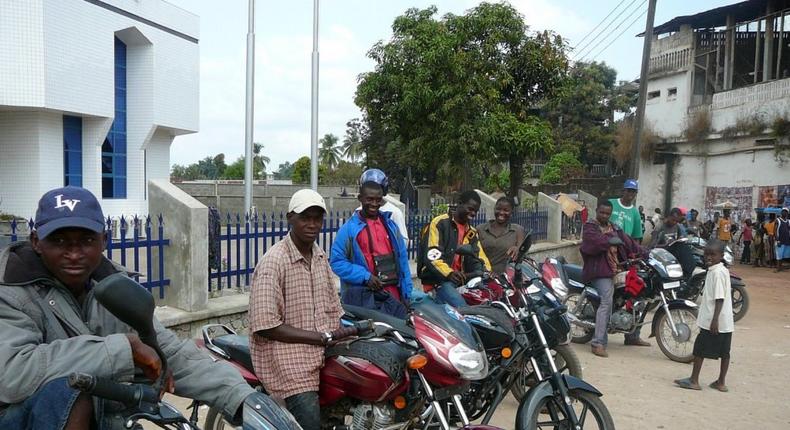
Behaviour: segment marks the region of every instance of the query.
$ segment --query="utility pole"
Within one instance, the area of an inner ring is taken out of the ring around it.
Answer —
[[[254,106],[254,85],[255,39],[254,28],[255,24],[254,7],[255,0],[248,0],[248,22],[247,45],[246,74],[245,129],[245,181],[244,204],[245,212],[251,213],[253,209],[252,195],[253,193],[253,140]]]
[[[312,62],[312,78],[311,101],[311,188],[317,191],[318,187],[318,96],[319,64],[318,38],[319,30],[319,0],[314,0],[313,23],[313,39]]]
[[[646,22],[646,27],[644,35],[644,41],[642,57],[638,103],[636,114],[635,133],[634,144],[632,148],[631,166],[631,178],[638,179],[643,125],[644,124],[648,79],[649,62],[653,35],[653,30],[656,6],[656,0],[649,0],[648,12]]]

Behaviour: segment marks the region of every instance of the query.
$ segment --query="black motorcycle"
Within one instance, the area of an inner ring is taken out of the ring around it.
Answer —
[[[704,287],[707,271],[706,265],[704,261],[704,250],[707,244],[705,239],[697,237],[691,237],[678,240],[666,247],[679,261],[683,269],[685,279],[681,283],[681,287],[676,290],[677,296],[696,302]],[[736,322],[743,318],[749,309],[749,298],[744,280],[734,273],[730,271],[731,295],[732,299],[733,317]],[[725,246],[723,263],[729,268],[734,263],[734,255],[730,246]]]
[[[652,249],[647,260],[637,259],[629,260],[626,265],[635,267],[637,275],[644,281],[644,288],[635,296],[631,296],[625,289],[625,272],[621,272],[615,278],[615,288],[611,315],[608,328],[609,333],[634,333],[640,326],[651,324],[651,337],[655,336],[660,349],[670,360],[687,363],[693,360],[693,342],[699,329],[696,324],[697,306],[693,301],[678,298],[676,291],[684,280],[681,266],[673,255],[664,249]],[[594,335],[596,314],[600,301],[599,293],[592,285],[583,285],[581,277],[581,266],[565,265],[564,269],[570,279],[575,282],[569,282],[569,293],[565,302],[569,310],[569,317],[573,326],[572,341],[576,343],[588,343]],[[652,321],[645,321],[648,314],[655,309]]]
[[[161,376],[152,383],[140,383],[124,384],[82,373],[72,373],[68,379],[71,387],[96,397],[117,402],[125,406],[124,414],[126,428],[140,429],[139,421],[148,421],[163,429],[198,430],[198,410],[196,402],[189,419],[183,416],[175,407],[160,399],[159,394],[162,389],[167,371],[167,360],[159,346],[153,325],[154,299],[148,291],[135,281],[121,274],[116,274],[105,278],[94,287],[95,296],[98,302],[120,320],[135,330],[142,341],[154,349],[159,356],[162,364]],[[252,393],[244,401],[242,421],[244,430],[300,430],[301,428],[292,415],[280,407],[273,399],[262,393]]]
[[[490,372],[487,378],[472,384],[469,391],[461,397],[474,419],[481,416],[483,425],[488,423],[505,394],[510,390],[520,401],[515,428],[520,429],[568,428],[579,429],[614,429],[614,423],[608,410],[600,399],[601,392],[572,373],[582,374],[578,359],[569,347],[570,356],[557,353],[568,338],[570,326],[565,314],[567,310],[543,283],[539,269],[525,256],[531,245],[531,238],[528,234],[520,247],[518,256],[495,281],[504,289],[505,299],[486,305],[463,308],[459,310],[478,332],[487,350]],[[476,250],[459,247],[459,253],[472,257],[477,255]]]

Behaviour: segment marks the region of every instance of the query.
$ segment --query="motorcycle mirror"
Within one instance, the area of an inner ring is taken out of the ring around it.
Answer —
[[[476,257],[479,251],[475,246],[468,244],[460,246],[455,250],[455,253],[459,255],[472,257]]]
[[[517,262],[522,260],[529,250],[531,248],[532,242],[531,236],[532,230],[528,230],[523,241],[520,246],[518,252]]]
[[[137,282],[121,273],[116,273],[105,278],[94,287],[94,293],[98,302],[121,321],[127,324],[135,330],[142,341],[152,347],[157,348],[156,333],[153,326],[153,316],[155,306],[153,296],[142,286]]]

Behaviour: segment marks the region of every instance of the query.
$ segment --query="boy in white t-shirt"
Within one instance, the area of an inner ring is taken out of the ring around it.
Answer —
[[[725,380],[729,365],[732,334],[734,330],[730,277],[729,271],[723,263],[723,253],[726,245],[723,241],[713,240],[706,245],[704,256],[708,269],[702,296],[702,301],[698,315],[697,321],[700,331],[696,339],[693,352],[694,360],[692,373],[689,378],[680,379],[673,381],[681,388],[700,390],[699,376],[704,358],[721,359],[720,373],[718,379],[708,386],[723,392],[728,391]]]

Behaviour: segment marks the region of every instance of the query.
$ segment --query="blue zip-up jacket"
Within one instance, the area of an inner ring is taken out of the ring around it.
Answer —
[[[357,237],[366,226],[357,210],[347,222],[340,227],[331,249],[330,264],[333,271],[341,279],[341,290],[349,286],[365,286],[371,275],[362,251],[357,241]],[[410,300],[413,287],[405,242],[402,237],[396,224],[391,218],[391,212],[379,212],[389,236],[392,247],[399,265],[399,289],[402,297],[406,300]]]

